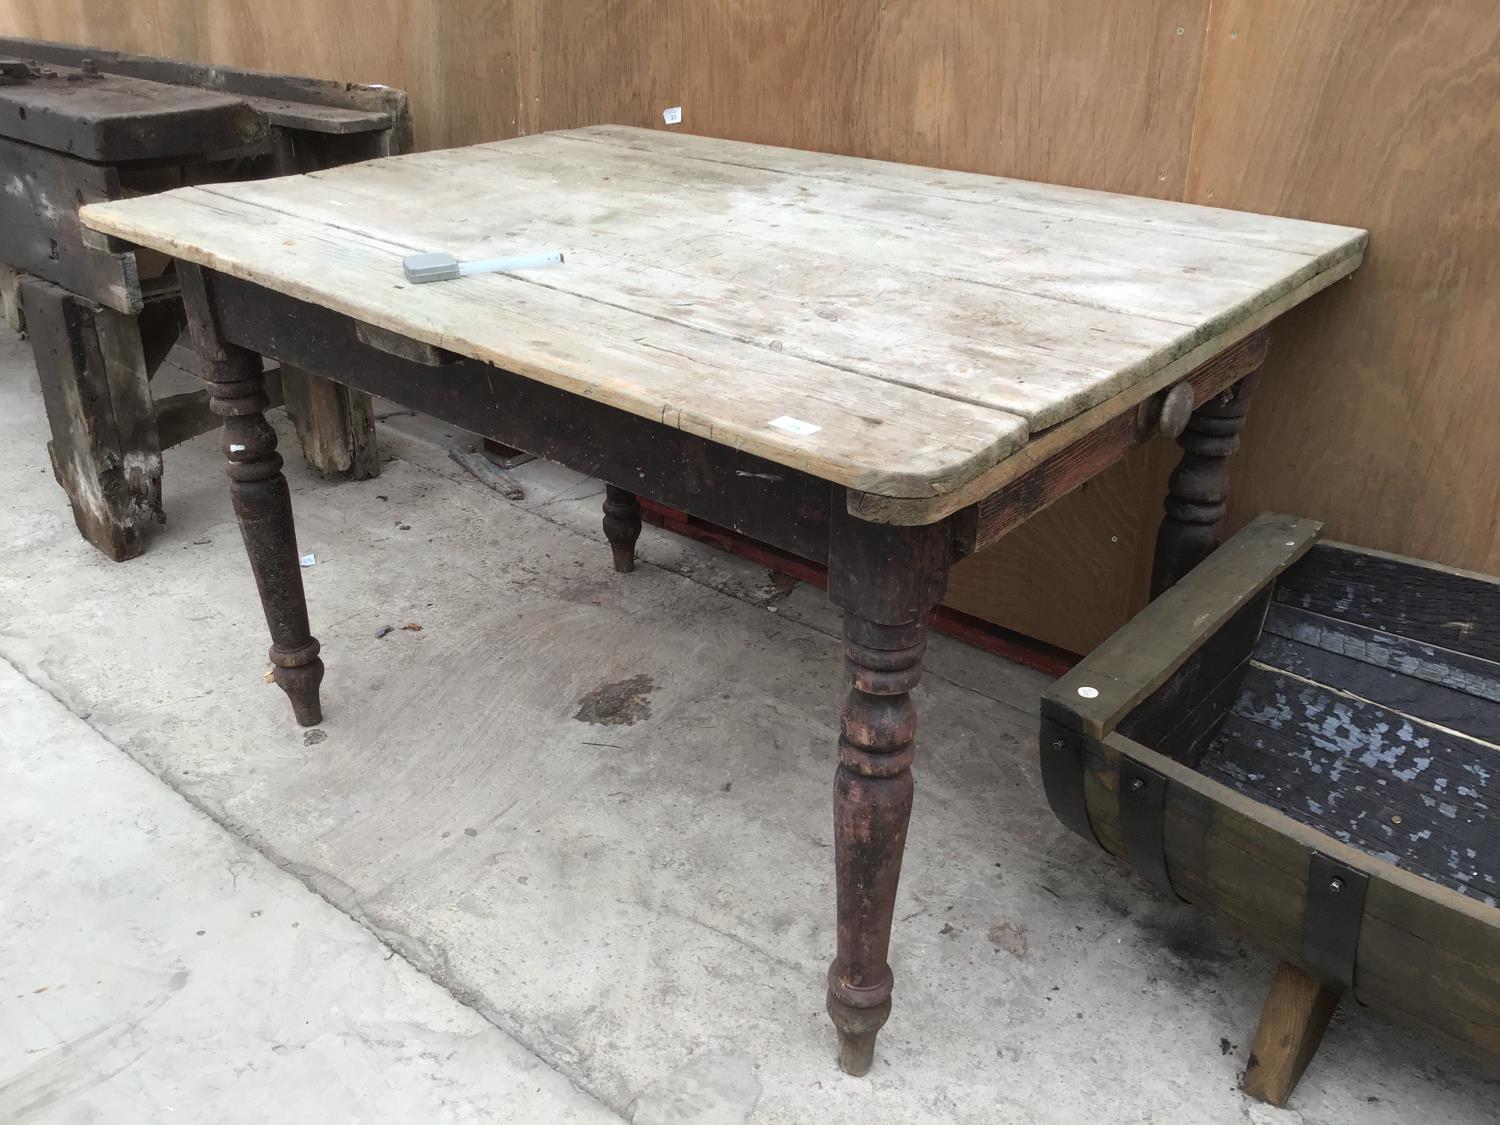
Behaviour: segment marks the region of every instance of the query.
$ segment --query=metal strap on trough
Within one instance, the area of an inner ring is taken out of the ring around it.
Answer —
[[[1084,735],[1063,725],[1044,713],[1041,726],[1040,763],[1045,795],[1054,813],[1064,825],[1094,844],[1101,846],[1092,829],[1086,802],[1084,753],[1087,740]]]
[[[1318,852],[1310,854],[1303,925],[1302,960],[1308,973],[1322,982],[1327,988],[1352,995],[1355,971],[1368,879],[1364,873]]]
[[[1119,824],[1127,858],[1136,872],[1162,890],[1177,897],[1167,870],[1164,839],[1165,800],[1167,785],[1166,778],[1156,770],[1128,757],[1121,757],[1119,771]]]

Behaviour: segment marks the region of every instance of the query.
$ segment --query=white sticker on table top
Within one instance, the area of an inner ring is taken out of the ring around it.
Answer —
[[[317,562],[315,553],[309,553],[300,556],[299,562],[302,568],[308,568],[314,566]]]
[[[807,436],[820,431],[823,427],[788,416],[783,416],[770,420],[769,425],[787,432],[802,436]]]
[[[1100,694],[1097,688],[1090,686],[1080,686],[1077,690],[1077,694],[1084,699],[1096,699]]]
[[[668,107],[663,112],[663,119],[665,124],[672,125],[680,124],[683,116],[683,111],[681,106]]]

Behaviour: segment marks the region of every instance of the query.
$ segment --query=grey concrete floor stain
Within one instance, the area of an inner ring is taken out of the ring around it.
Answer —
[[[651,675],[642,674],[618,681],[604,683],[590,691],[578,700],[578,710],[574,717],[578,721],[601,726],[630,726],[651,716],[651,707],[647,697],[657,688]]]

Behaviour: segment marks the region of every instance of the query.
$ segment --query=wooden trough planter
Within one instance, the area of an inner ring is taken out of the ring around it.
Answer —
[[[1251,1096],[1284,1105],[1343,997],[1492,1059],[1500,1059],[1500,908],[1500,742],[1500,583],[1496,579],[1319,540],[1319,523],[1266,514],[1242,531],[1054,685],[1042,705],[1041,756],[1047,799],[1066,825],[1128,862],[1145,878],[1272,948],[1283,959],[1273,979],[1241,1085]]]

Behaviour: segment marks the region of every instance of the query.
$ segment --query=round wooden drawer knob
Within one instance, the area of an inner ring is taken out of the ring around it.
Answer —
[[[1184,382],[1173,386],[1163,400],[1158,423],[1158,431],[1163,436],[1175,439],[1185,430],[1194,408],[1194,395],[1191,386]]]

